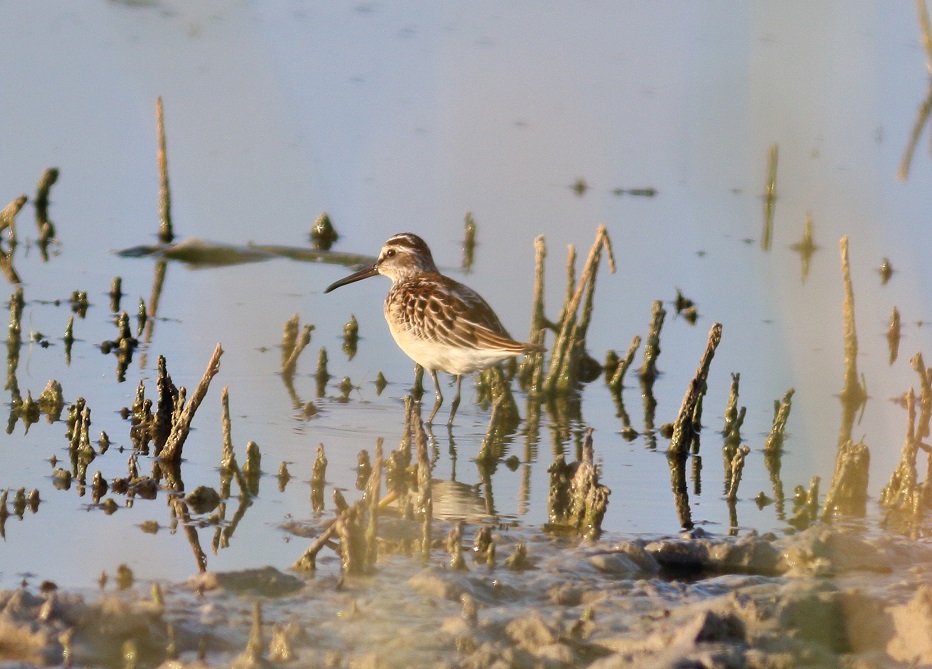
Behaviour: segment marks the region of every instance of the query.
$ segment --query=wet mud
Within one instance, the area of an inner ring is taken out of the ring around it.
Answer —
[[[788,667],[811,666],[886,667],[924,666],[932,662],[932,546],[880,532],[864,523],[830,527],[819,525],[789,536],[713,537],[700,530],[670,537],[604,537],[597,541],[579,541],[528,530],[485,527],[503,557],[522,544],[527,552],[520,565],[488,559],[468,541],[460,545],[462,559],[455,566],[443,545],[450,523],[436,523],[429,559],[397,553],[399,527],[387,528],[381,542],[386,554],[369,576],[342,577],[337,557],[321,557],[316,573],[291,573],[270,567],[223,573],[207,572],[180,583],[112,585],[95,594],[21,589],[0,593],[0,645],[7,666],[106,666],[555,667]],[[297,525],[283,529],[300,536],[313,535],[319,529]]]

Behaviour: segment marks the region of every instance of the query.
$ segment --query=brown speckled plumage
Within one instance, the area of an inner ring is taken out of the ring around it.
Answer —
[[[346,284],[379,274],[387,275],[393,282],[384,304],[384,314],[393,338],[405,353],[429,372],[434,382],[437,401],[427,423],[432,422],[443,400],[436,376],[438,369],[457,376],[457,392],[452,405],[450,424],[459,403],[461,375],[486,368],[515,355],[543,352],[542,347],[513,340],[487,302],[472,289],[438,272],[427,244],[419,237],[410,233],[402,233],[392,237],[385,243],[375,264],[332,284],[325,293]]]

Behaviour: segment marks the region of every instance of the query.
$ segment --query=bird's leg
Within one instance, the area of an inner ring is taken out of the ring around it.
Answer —
[[[461,389],[462,375],[456,375],[456,393],[451,405],[451,413],[447,425],[452,428],[453,420],[461,400]]]
[[[443,402],[443,398],[437,376],[436,371],[432,369],[429,372],[434,384],[436,393],[436,400],[435,405],[426,423],[428,426],[432,425],[434,418]]]

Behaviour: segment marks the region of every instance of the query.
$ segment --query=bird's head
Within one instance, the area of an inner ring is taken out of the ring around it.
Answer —
[[[420,236],[410,233],[401,233],[393,236],[384,244],[375,263],[333,283],[324,290],[325,294],[341,286],[379,274],[385,275],[394,282],[427,272],[438,272],[429,248]]]

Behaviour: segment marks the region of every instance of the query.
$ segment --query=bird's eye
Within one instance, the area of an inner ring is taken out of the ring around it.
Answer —
[[[386,257],[393,257],[397,254],[396,253],[395,249],[390,249],[386,251]]]

